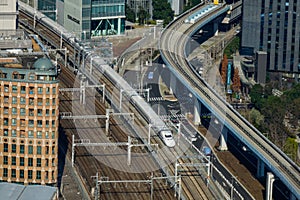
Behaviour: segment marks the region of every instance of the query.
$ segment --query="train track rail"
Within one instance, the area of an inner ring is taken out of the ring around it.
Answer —
[[[223,7],[219,7],[218,9],[202,18],[195,24],[190,24],[184,23],[184,19],[195,11],[196,9],[186,13],[181,16],[167,27],[162,34],[160,46],[161,54],[166,62],[173,68],[171,68],[184,82],[184,83],[194,90],[195,94],[201,98],[216,114],[218,118],[224,120],[224,124],[232,128],[240,136],[241,140],[251,145],[249,148],[255,150],[259,150],[261,157],[275,174],[287,185],[290,185],[294,195],[300,195],[300,171],[298,166],[292,161],[280,150],[251,125],[241,116],[212,89],[210,87],[191,67],[186,58],[185,51],[185,47],[188,39],[195,30],[197,30],[197,26],[206,22],[212,14],[219,12]]]
[[[144,174],[120,173],[113,170],[108,167],[103,165],[91,151],[97,153],[96,148],[76,148],[77,155],[76,162],[76,167],[81,174],[83,182],[85,183],[88,191],[96,184],[89,178],[95,175],[96,172],[101,171],[100,175],[108,177],[113,180],[122,179],[147,179],[151,174]],[[69,39],[63,38],[60,33],[44,24],[38,17],[34,23],[33,16],[20,10],[20,19],[23,23],[24,27],[30,28],[34,31],[48,44],[55,48],[66,47],[69,53],[68,61],[74,68],[79,67],[82,56],[80,53],[80,46],[72,45]],[[99,130],[92,121],[85,120],[84,122],[76,121],[76,125],[71,121],[61,122],[67,135],[69,145],[68,149],[71,149],[71,134],[80,137],[85,137],[88,139],[97,141],[106,134],[99,134]],[[203,178],[190,176],[185,176],[183,180],[182,194],[183,193],[182,199],[188,199],[192,198],[199,199],[213,199],[213,196],[209,193],[203,181]],[[106,192],[103,190],[101,194],[110,198],[117,198],[121,199],[128,198],[128,193],[136,196],[140,194],[139,199],[149,199],[149,195],[142,191],[148,191],[147,185],[141,192],[139,189],[125,191],[124,186],[122,191],[111,188]],[[169,162],[168,158],[171,156],[176,157],[183,153],[183,148],[190,144],[181,141],[182,145],[170,150],[162,151],[156,156],[162,161]],[[119,122],[112,120],[110,124],[116,124],[111,126],[110,141],[126,141],[126,135],[124,129],[117,125]],[[171,192],[173,185],[167,187],[159,182],[159,187],[156,191],[162,190],[154,195],[159,199],[174,199],[174,193]],[[66,93],[62,97],[60,107],[61,111],[71,112],[72,111],[81,112],[82,106],[72,107],[69,101],[70,97]],[[72,72],[68,72],[63,68],[61,77],[62,81],[62,87],[69,87],[74,85],[74,81],[72,78]],[[96,110],[97,113],[105,113],[105,109],[101,103],[97,102],[88,102],[84,109]],[[111,98],[113,94],[115,99],[118,101],[120,91],[116,92],[111,91],[116,88],[112,86],[109,80],[105,79],[99,81],[106,84]],[[135,124],[142,124],[140,129],[146,139],[148,131],[144,129],[148,123],[140,116],[135,118]],[[152,165],[155,161],[147,160],[141,163],[140,168],[148,168],[149,161]],[[152,137],[151,142],[159,144],[160,148],[164,146],[158,137]],[[171,163],[167,168],[172,172],[168,175],[174,175],[174,167]],[[127,103],[127,110],[138,112],[134,107]],[[156,171],[153,176],[163,175],[161,171]],[[73,103],[79,101],[79,97],[72,99]],[[198,170],[190,166],[187,171],[191,170],[193,171]],[[117,163],[120,168],[124,167],[124,163]],[[78,128],[83,130],[81,135],[78,134]],[[138,148],[137,152],[143,153],[145,151]],[[103,124],[103,120],[98,120],[99,124]],[[89,107],[94,104],[96,108]],[[104,78],[100,73],[101,78]],[[123,107],[126,107],[125,102]],[[104,158],[109,160],[109,157]]]

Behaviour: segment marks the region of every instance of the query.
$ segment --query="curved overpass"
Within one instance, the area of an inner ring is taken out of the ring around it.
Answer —
[[[204,14],[192,23],[185,23],[189,16],[194,16],[196,11],[197,13],[207,5],[202,4],[184,13],[166,27],[161,36],[160,45],[160,52],[163,59],[166,64],[171,71],[211,112],[220,120],[222,119],[224,124],[229,130],[252,150],[267,166],[290,190],[294,194],[296,198],[300,199],[300,168],[277,147],[267,139],[255,128],[248,122],[237,112],[221,97],[196,73],[188,62],[186,58],[185,48],[188,40],[197,30],[220,15],[228,11],[229,7],[225,5],[220,5],[215,9]]]

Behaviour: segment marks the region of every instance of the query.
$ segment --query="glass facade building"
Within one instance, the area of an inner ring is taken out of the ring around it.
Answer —
[[[64,25],[69,31],[73,31],[81,35],[81,38],[86,38],[99,36],[106,35],[119,35],[124,33],[125,29],[125,0],[64,0]]]
[[[267,70],[275,72],[300,73],[300,23],[300,0],[244,0],[243,5],[242,39],[241,47],[244,51],[250,54],[254,54],[258,51],[263,51],[267,53]]]
[[[55,21],[56,21],[57,15],[56,4],[56,0],[19,0],[29,5],[34,8],[35,8],[44,14],[48,17]]]

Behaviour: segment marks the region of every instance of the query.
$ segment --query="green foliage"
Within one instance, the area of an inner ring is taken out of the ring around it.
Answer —
[[[164,26],[171,22],[172,21],[174,16],[174,12],[171,7],[170,3],[166,0],[154,0],[152,1],[153,11],[153,19],[156,20],[163,20],[164,22]]]
[[[200,2],[201,4],[201,0],[192,0],[188,1],[188,2],[184,7],[184,11],[185,11],[199,4]]]
[[[237,35],[227,46],[224,51],[224,54],[226,54],[228,59],[232,59],[232,54],[233,54],[239,49],[240,45],[240,39]]]
[[[253,86],[250,92],[251,101],[254,105],[256,109],[260,110],[263,104],[265,99],[264,98],[264,91],[263,87],[259,84],[257,84]]]
[[[249,113],[249,119],[250,121],[256,128],[261,129],[264,121],[264,117],[259,111],[254,108],[253,107]]]
[[[130,8],[126,3],[125,7],[125,11],[126,19],[127,20],[131,22],[135,22],[135,14],[133,10],[131,9]]]
[[[294,161],[296,161],[297,157],[298,144],[297,143],[295,139],[295,138],[288,137],[286,140],[284,148],[284,152]]]
[[[139,25],[144,25],[147,20],[150,16],[148,12],[141,7],[139,7],[139,12],[137,14],[139,22]]]

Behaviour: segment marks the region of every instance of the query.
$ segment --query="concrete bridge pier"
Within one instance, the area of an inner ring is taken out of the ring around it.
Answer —
[[[193,121],[195,125],[200,125],[201,123],[201,117],[200,119],[201,111],[201,105],[198,99],[196,98],[194,98],[194,116],[193,114],[194,118]]]
[[[268,200],[272,200],[273,187],[273,183],[275,180],[274,175],[270,172],[267,173],[266,189],[266,198],[264,199]]]
[[[261,178],[264,177],[265,173],[264,175],[265,169],[265,165],[263,161],[259,158],[258,157],[257,164],[257,178]]]
[[[216,22],[213,22],[213,31],[215,36],[219,35],[218,34],[218,26],[219,22],[218,21],[214,21]]]
[[[227,141],[227,137],[228,131],[227,127],[223,126],[220,136],[219,143],[219,147],[217,148],[221,151],[226,151],[228,150]]]

